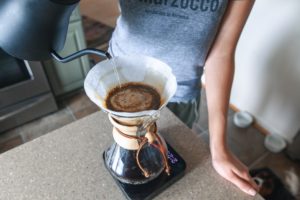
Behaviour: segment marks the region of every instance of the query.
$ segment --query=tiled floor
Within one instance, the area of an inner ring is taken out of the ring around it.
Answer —
[[[94,112],[99,111],[99,108],[88,99],[83,90],[80,90],[70,95],[63,100],[58,102],[59,106],[59,110],[56,112],[43,117],[6,132],[0,134],[0,153],[4,152],[12,148],[21,144],[32,140],[38,137],[46,134],[53,130],[57,129],[61,127],[74,121],[84,117]]]

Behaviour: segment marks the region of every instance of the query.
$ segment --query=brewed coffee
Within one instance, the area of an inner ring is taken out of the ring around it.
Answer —
[[[146,84],[133,82],[129,82],[120,86],[122,87],[116,87],[111,90],[108,94],[106,98],[106,107],[111,110],[121,112],[138,112],[148,110],[158,110],[161,104],[161,98],[159,94],[156,89]]]
[[[160,152],[155,148],[151,145],[147,144],[144,148],[142,148],[139,154],[140,162],[144,168],[150,175],[149,177],[145,177],[145,176],[139,167],[137,163],[136,158],[137,150],[128,150],[123,148],[115,143],[109,148],[105,152],[106,161],[106,165],[113,169],[112,175],[119,180],[124,183],[136,185],[146,183],[160,175],[164,168],[164,161],[162,156]]]

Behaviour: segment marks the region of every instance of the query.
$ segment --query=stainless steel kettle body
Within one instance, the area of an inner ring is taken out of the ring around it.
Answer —
[[[70,16],[72,12],[80,0],[0,0],[0,48],[15,57],[26,60],[43,60],[51,58],[51,52],[60,51],[63,47],[65,42]]]

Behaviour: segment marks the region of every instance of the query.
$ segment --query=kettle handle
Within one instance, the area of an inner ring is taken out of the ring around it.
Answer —
[[[87,48],[82,50],[81,50],[65,57],[61,57],[57,52],[53,50],[51,53],[52,57],[58,61],[64,63],[66,63],[78,58],[85,55],[89,54],[93,54],[110,59],[113,57],[107,52],[100,50],[92,48]]]

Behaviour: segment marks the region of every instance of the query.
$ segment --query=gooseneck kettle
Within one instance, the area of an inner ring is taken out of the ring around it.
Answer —
[[[77,6],[80,0],[0,0],[0,48],[9,54],[20,59],[27,60],[45,60],[52,57],[61,62],[68,62],[81,56],[88,54],[95,54],[102,56],[110,57],[108,53],[95,49],[86,49],[82,50],[64,58],[60,57],[56,52],[60,51],[64,46],[66,38],[70,16],[75,7]]]

